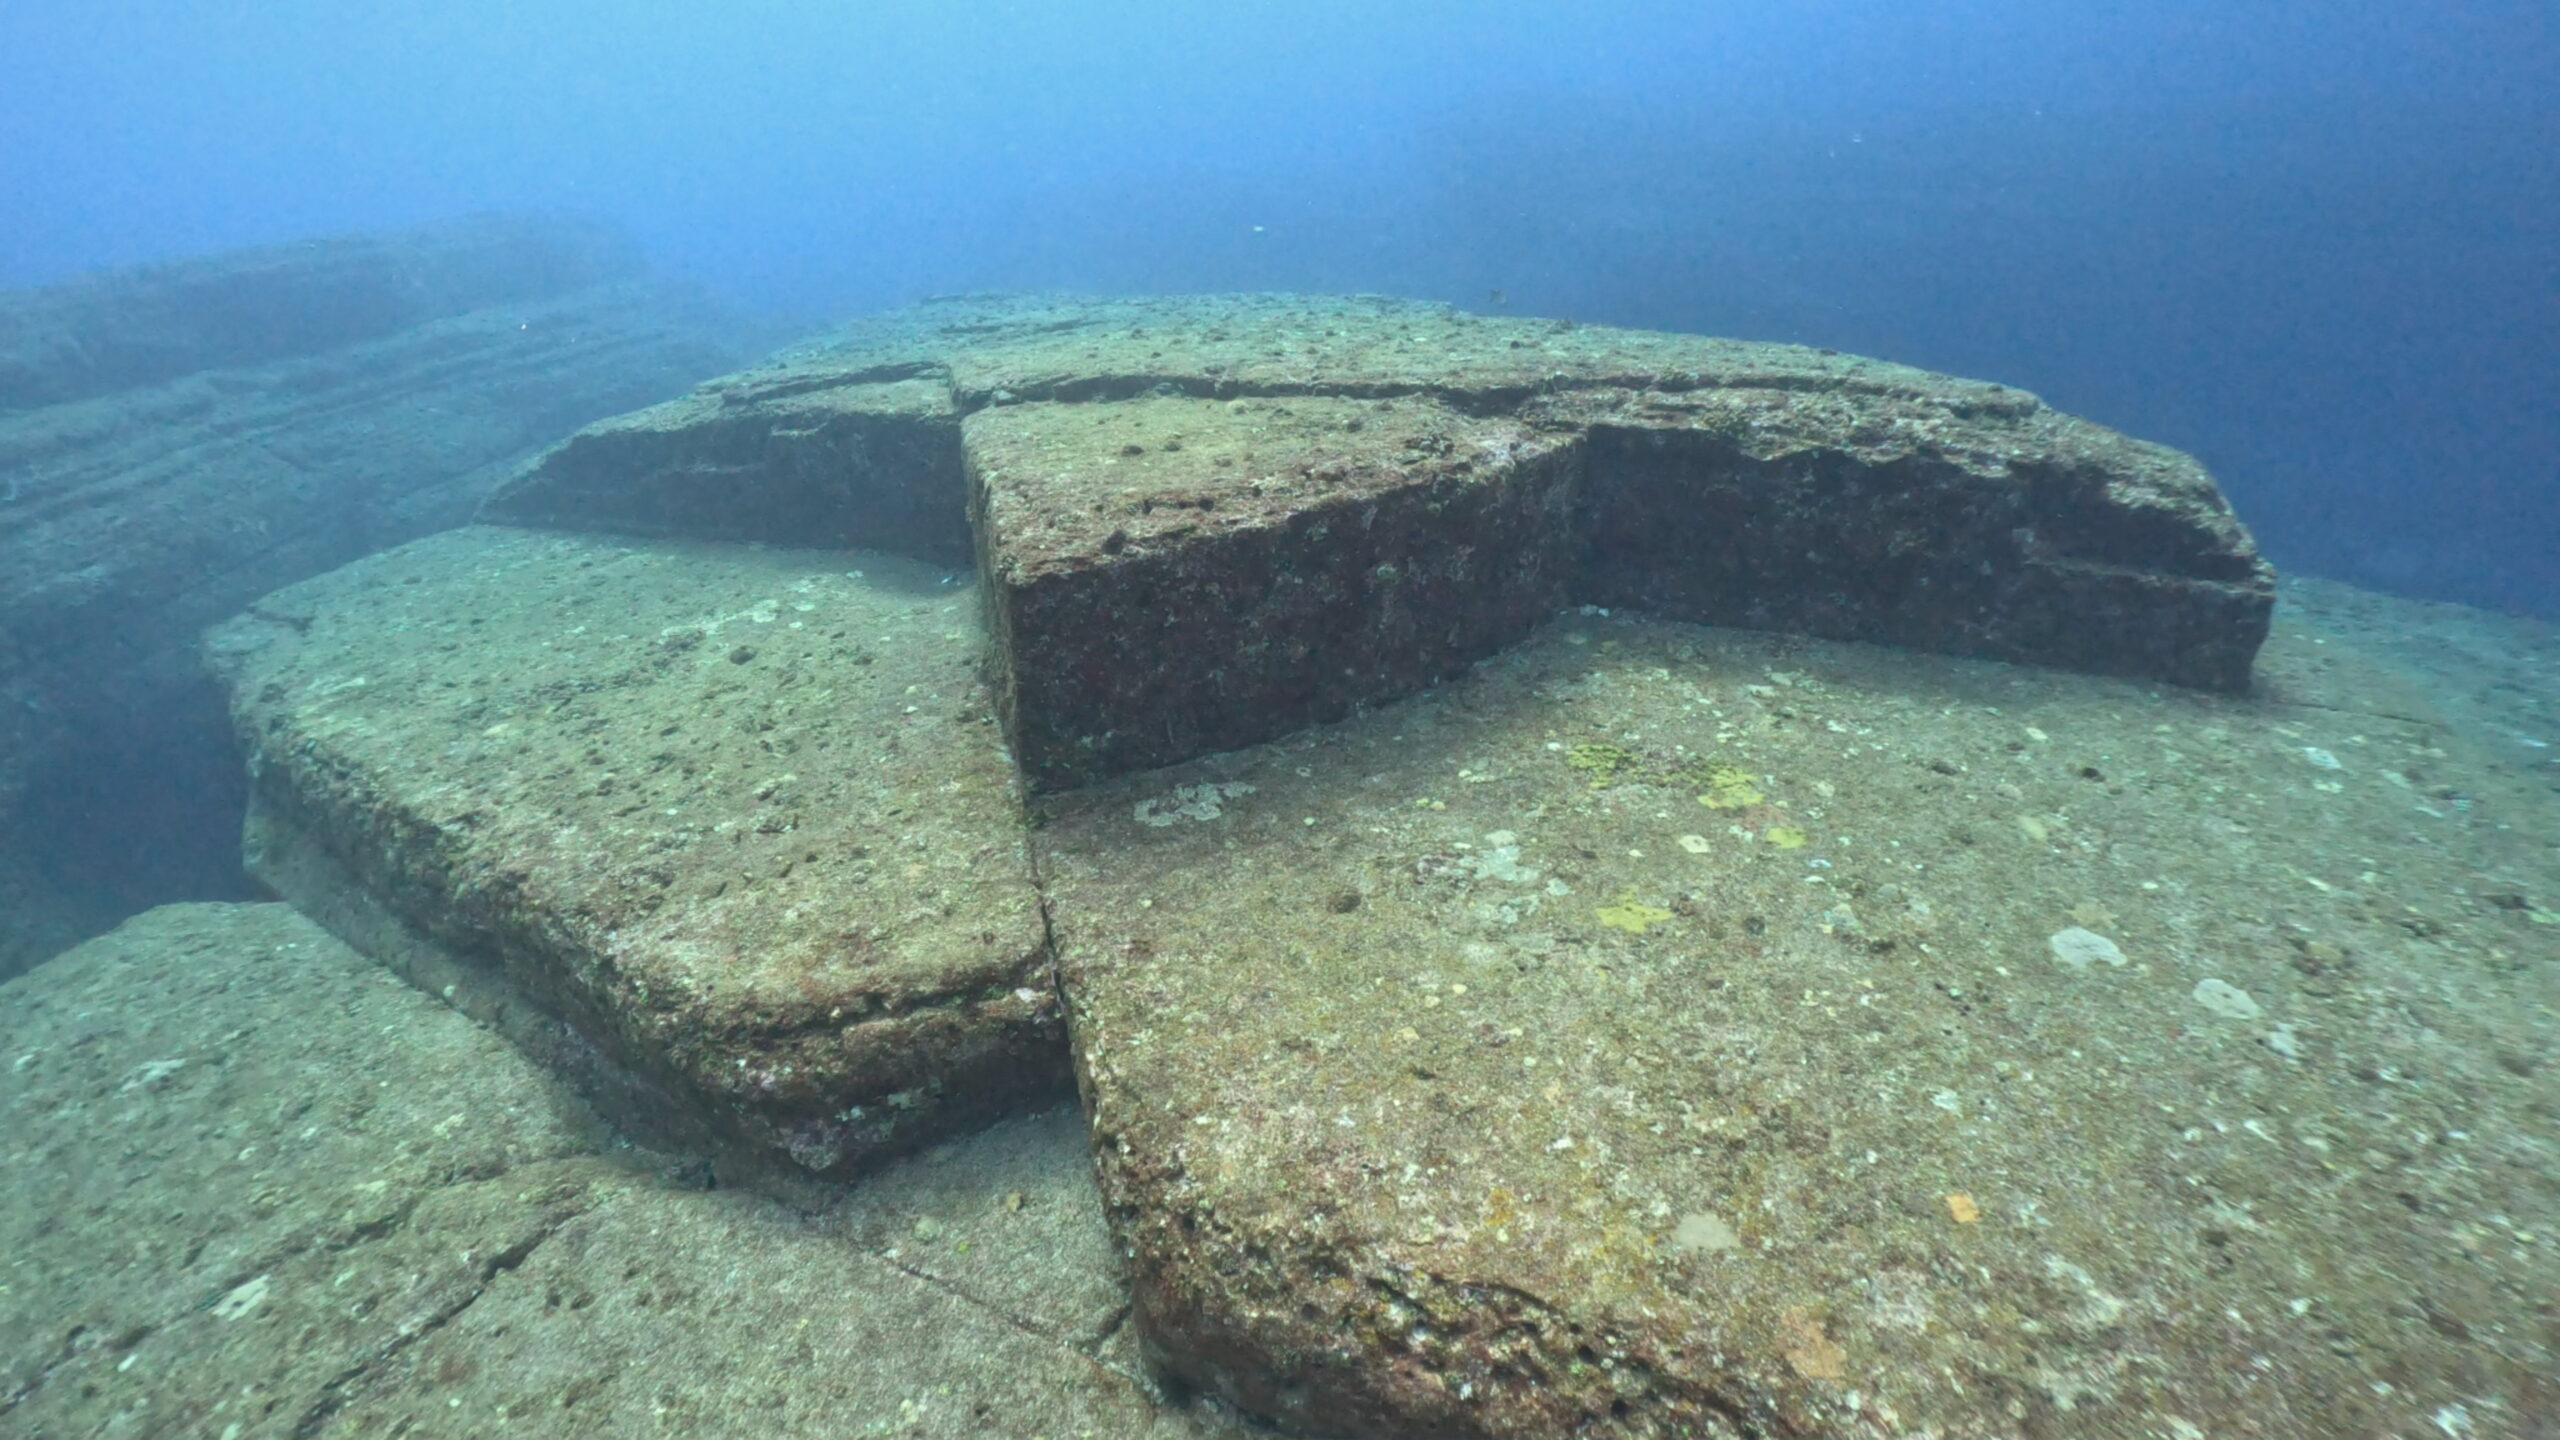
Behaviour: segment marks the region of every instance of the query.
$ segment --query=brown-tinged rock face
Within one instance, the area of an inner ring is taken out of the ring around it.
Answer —
[[[2393,687],[2347,637],[2292,630],[2274,704],[1630,618],[1565,619],[1464,680],[1340,726],[1051,799],[1036,845],[1107,1208],[1130,1253],[1138,1319],[1169,1370],[1301,1433],[1457,1436],[1945,1436],[2415,1433],[2437,1415],[2485,1434],[2527,1436],[2560,1405],[2546,1297],[2560,1290],[2550,1147],[2535,1137],[2555,1101],[2544,1026],[2560,979],[2550,923],[2459,898],[2472,875],[2523,875],[2542,865],[2552,797],[2500,790],[2508,829],[2414,801],[2396,775],[2445,762],[2477,782],[2484,758],[2417,709],[2375,703]]]
[[[1570,438],[1540,433],[1509,419],[1475,419],[1425,399],[1152,397],[1109,404],[1014,404],[975,413],[963,428],[1010,734],[1027,781],[1045,790],[1259,741],[1423,688],[1518,640],[1564,602],[1577,554],[1572,510],[1578,461]]]
[[[2051,411],[2026,392],[1802,348],[1492,318],[1374,297],[1217,296],[1154,301],[961,301],[865,321],[838,340],[571,439],[491,498],[491,520],[759,539],[822,537],[946,558],[971,520],[998,632],[998,699],[1027,782],[1052,790],[1265,739],[1427,686],[1514,643],[1529,625],[1572,603],[2041,663],[2218,689],[2243,689],[2272,604],[2272,576],[2206,474],[2187,457]]]
[[[559,1050],[598,1053],[621,1117],[786,1173],[833,1177],[939,1131],[1053,1094],[1064,1081],[1041,919],[989,700],[977,677],[978,602],[940,570],[888,556],[614,541],[472,527],[415,543],[274,595],[212,637],[250,756],[256,806],[251,867],[316,915],[340,906],[314,849],[425,940],[566,1024]]]

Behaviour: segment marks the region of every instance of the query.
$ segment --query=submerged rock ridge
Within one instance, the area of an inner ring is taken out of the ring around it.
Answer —
[[[1026,780],[1049,791],[1276,737],[1423,688],[1497,652],[1564,607],[1631,606],[1667,618],[1887,643],[2228,690],[2244,689],[2273,604],[2272,573],[2206,473],[2189,457],[2053,411],[2025,392],[1812,349],[1468,315],[1444,307],[1372,298],[1232,296],[1155,300],[961,300],[917,307],[569,440],[497,491],[482,513],[498,522],[869,545],[944,559],[973,534],[998,646],[997,699]]]
[[[511,1037],[631,1131],[713,1161],[703,1178],[834,1200],[897,1156],[1075,1091],[1129,1305],[1120,1337],[1164,1380],[1298,1435],[1485,1439],[2541,1436],[2560,1409],[2560,1151],[2560,940],[2557,638],[2528,626],[2276,584],[2201,469],[2004,389],[1818,352],[1475,318],[1393,300],[1218,297],[1154,301],[951,300],[896,313],[569,439],[516,472],[468,525],[273,593],[210,636],[251,770],[250,868],[309,917]],[[881,1230],[901,1274],[958,1262],[926,1216]]]
[[[631,248],[614,232],[566,219],[487,217],[398,233],[325,239],[93,275],[54,287],[0,295],[0,976],[24,967],[158,897],[238,893],[229,851],[238,790],[200,779],[234,770],[219,699],[196,664],[199,633],[263,593],[385,546],[458,523],[530,452],[585,422],[673,395],[737,362],[731,327],[689,294],[646,279]]]

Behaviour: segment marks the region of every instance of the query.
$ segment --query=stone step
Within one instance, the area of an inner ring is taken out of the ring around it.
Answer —
[[[946,572],[896,556],[626,540],[471,527],[415,542],[273,595],[210,637],[251,765],[253,874],[436,989],[490,990],[479,1007],[520,1034],[634,1129],[713,1153],[745,1175],[840,1179],[919,1142],[1061,1094],[1067,1081],[1042,921],[991,700],[979,676],[979,602]]]
[[[1161,300],[954,301],[871,320],[840,338],[571,439],[493,495],[484,514],[496,521],[736,538],[844,540],[949,561],[971,521],[999,642],[998,693],[1018,762],[1034,789],[1059,789],[1265,739],[1418,690],[1516,641],[1529,624],[1571,604],[1638,607],[1667,617],[1882,642],[2229,690],[2245,689],[2272,603],[2272,574],[2208,476],[2191,458],[2052,411],[2028,393],[1805,348],[1470,316],[1442,307],[1364,297],[1214,296]]]

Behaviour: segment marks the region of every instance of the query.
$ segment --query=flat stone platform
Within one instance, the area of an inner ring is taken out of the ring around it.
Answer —
[[[1730,1436],[2540,1435],[2560,1408],[2554,1050],[2560,999],[2560,925],[2551,903],[2560,793],[2513,781],[2512,742],[2451,732],[2408,684],[2320,631],[2290,630],[2258,702],[1624,616],[1562,619],[1463,681],[1343,725],[1046,800],[1036,845],[1107,1209],[1130,1254],[1140,1325],[1171,1372],[1308,1435]]]
[[[1205,1409],[1161,1404],[1133,1363],[1115,1261],[1072,1113],[1029,1115],[873,1175],[859,1194],[816,1216],[740,1190],[706,1188],[696,1165],[621,1143],[584,1106],[500,1039],[347,948],[286,905],[164,906],[0,987],[0,1432],[14,1437],[159,1435],[256,1440],[401,1435],[421,1440],[681,1434],[739,1440],[867,1434],[958,1440],[1001,1434],[1203,1440],[1249,1433]]]
[[[483,1005],[495,1018],[524,1001],[565,1028],[531,1040],[606,1096],[617,1118],[755,1166],[826,1177],[1061,1091],[1065,1082],[1042,920],[991,705],[977,674],[979,605],[950,572],[889,556],[564,536],[475,526],[422,540],[273,595],[210,638],[251,757],[253,874],[377,952],[407,959],[434,988],[496,986]]]
[[[998,642],[997,700],[1026,780],[1056,790],[1326,723],[1457,674],[1566,605],[1634,606],[1670,618],[1898,644],[2226,689],[2243,689],[2271,607],[2271,572],[2193,459],[2055,412],[2026,392],[1813,349],[1480,316],[1377,297],[1216,296],[1153,300],[962,300],[916,307],[570,439],[494,494],[483,513],[496,522],[869,546],[946,559],[973,527]]]

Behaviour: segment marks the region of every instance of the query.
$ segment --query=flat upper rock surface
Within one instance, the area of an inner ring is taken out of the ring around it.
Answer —
[[[1202,1436],[1234,1433],[1209,1415],[1160,1408],[1129,1367],[1109,1248],[1075,1125],[1064,1116],[1022,1120],[883,1174],[835,1215],[805,1216],[741,1193],[686,1188],[660,1158],[612,1145],[592,1116],[502,1041],[358,956],[282,905],[158,909],[0,988],[0,1429],[25,1436],[579,1436],[682,1432],[708,1436]]]
[[[2256,701],[1629,618],[1570,616],[1465,680],[1342,726],[1049,800],[1038,849],[1108,1210],[1131,1255],[1138,1321],[1168,1366],[1256,1411],[1320,1433],[2063,1436],[2543,1435],[2560,1405],[2559,931],[2553,898],[2560,796],[2518,740],[2455,721],[2334,607],[2281,632]]]
[[[316,845],[396,917],[465,964],[496,975],[630,1075],[642,1114],[746,1160],[809,1175],[841,1176],[881,1153],[1054,1093],[1065,1081],[1043,931],[1009,774],[981,681],[976,597],[951,573],[886,556],[580,538],[478,526],[417,542],[272,596],[211,640],[249,750],[262,840],[251,863],[316,914],[337,902],[300,867],[267,861]]]
[[[2194,460],[2053,411],[2027,392],[1814,349],[1500,318],[1375,297],[1245,295],[1137,300],[963,299],[902,310],[565,442],[491,496],[485,515],[509,523],[774,539],[784,529],[942,559],[967,513],[997,618],[999,702],[1027,781],[1054,790],[1279,735],[1422,687],[1517,640],[1525,624],[1571,602],[1638,606],[1661,616],[2046,663],[2224,690],[2245,689],[2272,602],[2272,573]]]

